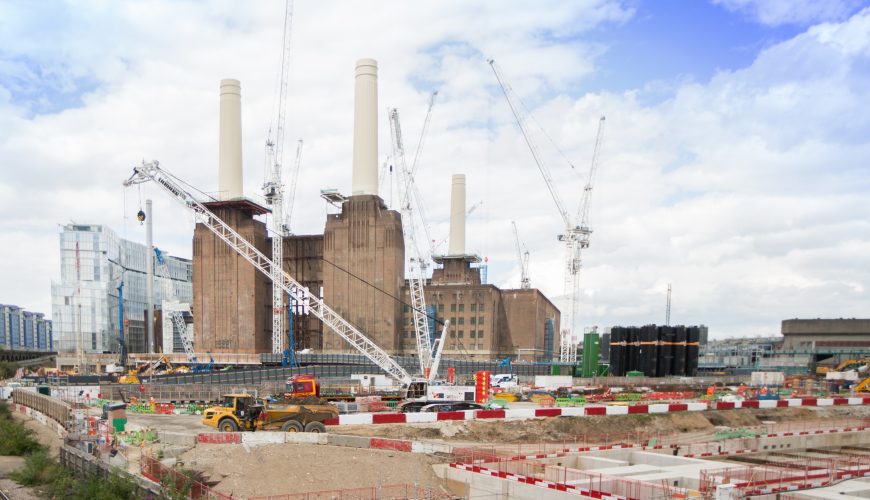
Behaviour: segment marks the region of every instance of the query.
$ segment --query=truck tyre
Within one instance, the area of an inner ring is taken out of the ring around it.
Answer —
[[[293,420],[289,420],[282,425],[281,430],[285,432],[303,432],[303,426],[300,422]]]
[[[238,426],[235,421],[229,418],[225,418],[220,421],[218,425],[218,429],[222,432],[238,432]]]
[[[326,426],[321,422],[314,422],[310,422],[306,424],[304,428],[305,432],[318,433],[326,433]]]

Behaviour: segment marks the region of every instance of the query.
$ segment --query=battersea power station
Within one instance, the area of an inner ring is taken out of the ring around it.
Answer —
[[[363,58],[356,63],[353,148],[351,196],[337,198],[341,212],[327,215],[322,234],[284,236],[282,265],[285,271],[390,354],[416,355],[416,345],[408,285],[405,276],[405,241],[400,213],[388,208],[378,191],[378,116],[377,61]],[[549,360],[558,355],[560,315],[554,304],[537,289],[500,289],[481,280],[478,256],[465,251],[465,174],[459,173],[443,180],[443,187],[451,186],[451,208],[449,252],[434,258],[436,266],[424,287],[431,330],[439,337],[443,320],[451,321],[444,348],[444,356],[487,359],[511,357],[527,360]],[[271,282],[205,227],[198,223],[193,236],[193,292],[194,342],[197,352],[257,354],[271,352],[273,310]],[[272,242],[263,219],[270,209],[244,196],[242,178],[241,87],[237,80],[222,80],[220,90],[219,196],[206,206],[269,257]],[[313,316],[293,307],[282,312],[293,316],[283,323],[290,326],[295,349],[324,353],[356,353],[344,340]]]

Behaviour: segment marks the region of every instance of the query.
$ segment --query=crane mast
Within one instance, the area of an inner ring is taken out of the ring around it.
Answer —
[[[573,219],[565,208],[548,167],[542,158],[520,109],[521,101],[506,81],[494,59],[487,59],[489,64],[502,90],[514,117],[563,221],[565,230],[556,237],[565,245],[565,269],[563,293],[567,300],[567,307],[562,316],[562,326],[560,334],[560,362],[577,362],[577,344],[574,340],[574,324],[576,320],[579,296],[579,273],[581,266],[581,250],[588,247],[591,230],[588,224],[589,206],[591,199],[593,176],[596,170],[603,132],[604,116],[599,121],[599,126],[589,175],[579,207],[577,216]]]
[[[194,356],[193,341],[192,336],[180,311],[169,311],[168,313],[173,326],[179,333],[184,351],[190,362]],[[154,249],[156,260],[156,274],[161,275],[165,278],[163,283],[164,291],[164,301],[176,299],[172,283],[171,275],[167,264],[162,252],[156,246]]]
[[[269,277],[278,276],[281,288],[300,304],[367,358],[400,383],[407,384],[412,380],[409,374],[382,349],[320,299],[310,292],[275,263],[209,210],[192,195],[178,184],[172,175],[160,168],[157,160],[134,167],[134,174],[123,184],[127,186],[152,181],[192,212],[196,221],[204,226],[227,244],[238,254],[253,265],[257,270]]]
[[[403,222],[403,229],[407,238],[410,252],[409,267],[409,288],[412,305],[412,314],[421,374],[427,376],[432,366],[433,357],[426,306],[424,287],[427,262],[422,258],[415,234],[412,205],[413,193],[413,176],[406,163],[398,111],[393,108],[390,112],[390,123],[393,146],[393,155],[398,165],[404,188],[400,206]]]
[[[286,226],[283,213],[284,195],[284,188],[281,178],[283,155],[285,112],[289,71],[290,45],[293,10],[293,0],[287,0],[285,8],[284,29],[282,43],[282,61],[280,77],[275,141],[271,137],[271,126],[266,142],[266,165],[271,174],[268,180],[263,187],[265,199],[272,208],[272,259],[279,264],[274,270],[274,275],[270,276],[273,284],[272,317],[272,354],[281,354],[284,350],[284,312],[283,291],[279,284],[281,280],[280,274],[283,264],[283,238],[286,234]]]
[[[516,246],[518,261],[521,267],[521,289],[531,289],[528,266],[529,260],[529,254],[528,250],[523,251],[518,232],[517,226],[515,221],[512,221],[513,230]]]

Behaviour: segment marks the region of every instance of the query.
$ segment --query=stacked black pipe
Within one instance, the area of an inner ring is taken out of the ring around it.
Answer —
[[[693,376],[697,374],[699,350],[700,327],[646,325],[642,327],[612,327],[610,337],[610,371],[612,376],[624,376],[629,372],[636,371],[650,377],[681,376]]]

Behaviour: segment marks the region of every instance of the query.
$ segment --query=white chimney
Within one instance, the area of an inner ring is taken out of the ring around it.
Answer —
[[[361,59],[356,62],[355,81],[354,131],[353,155],[352,195],[378,195],[378,176],[377,155],[378,135],[377,128],[378,124],[377,69],[377,62],[372,59]]]
[[[243,197],[242,164],[241,111],[240,81],[233,79],[223,79],[220,85],[219,157],[219,199],[226,200]]]
[[[466,182],[464,174],[453,174],[452,179],[450,222],[449,247],[448,256],[457,256],[465,254],[465,237],[466,197],[465,186]]]

